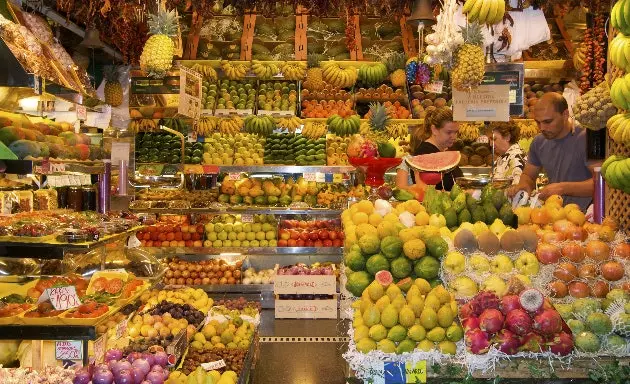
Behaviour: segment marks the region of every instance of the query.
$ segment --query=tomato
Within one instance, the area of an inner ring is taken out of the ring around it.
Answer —
[[[92,285],[93,289],[97,292],[101,292],[105,290],[107,286],[107,279],[103,277],[100,277],[95,280]]]
[[[38,299],[41,295],[43,291],[38,289],[34,287],[27,289],[27,296],[33,299]]]
[[[108,285],[105,288],[107,293],[113,294],[117,294],[118,293],[122,290],[123,284],[122,280],[117,278],[115,278],[110,280]]]
[[[93,312],[96,308],[97,307],[97,303],[93,301],[91,301],[83,304],[78,307],[78,312],[87,314]]]

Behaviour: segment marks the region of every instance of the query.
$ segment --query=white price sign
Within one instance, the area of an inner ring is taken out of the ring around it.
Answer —
[[[317,173],[303,173],[303,177],[305,181],[313,182],[317,180]]]
[[[216,370],[221,368],[226,367],[225,361],[222,359],[217,361],[206,363],[200,363],[201,367],[207,371]]]
[[[427,92],[434,93],[442,93],[443,87],[443,81],[437,81],[426,84],[423,89]]]
[[[116,331],[116,338],[118,339],[122,338],[125,334],[127,330],[128,320],[123,320],[117,324]]]
[[[86,121],[87,119],[87,111],[86,107],[78,104],[76,104],[76,108],[77,118],[79,120]]]
[[[82,341],[55,341],[55,358],[58,360],[81,360],[83,352],[83,345]]]
[[[241,217],[241,222],[244,223],[253,223],[253,215],[251,214],[242,214]]]
[[[42,294],[38,300],[38,304],[45,301],[50,300],[51,303],[56,310],[65,310],[77,307],[82,304],[77,294],[74,286],[64,286],[66,287],[47,288]]]
[[[94,342],[94,358],[96,363],[100,363],[104,361],[105,350],[106,346],[106,334],[104,334]]]
[[[239,173],[229,173],[228,175],[228,179],[231,180],[240,180],[241,176],[241,174]]]

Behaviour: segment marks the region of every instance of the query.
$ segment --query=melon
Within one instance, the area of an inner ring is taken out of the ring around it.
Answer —
[[[461,155],[459,151],[446,151],[444,152],[440,152],[415,156],[407,159],[409,166],[417,170],[427,172],[441,172],[450,170],[458,166],[461,158]]]

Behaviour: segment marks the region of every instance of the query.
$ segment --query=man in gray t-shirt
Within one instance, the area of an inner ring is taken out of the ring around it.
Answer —
[[[540,191],[539,197],[544,200],[552,195],[562,195],[565,204],[574,203],[579,205],[581,210],[585,212],[591,202],[594,188],[592,170],[588,167],[586,159],[586,131],[582,128],[574,127],[569,120],[569,114],[567,102],[562,96],[556,93],[546,93],[534,107],[534,117],[540,129],[541,133],[534,138],[529,151],[528,160],[518,185],[511,187],[507,193],[511,197],[521,190],[531,193],[535,186],[535,181],[541,169],[545,170],[550,183]]]

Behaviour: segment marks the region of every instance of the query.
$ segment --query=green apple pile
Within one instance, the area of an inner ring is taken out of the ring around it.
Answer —
[[[204,247],[277,247],[277,223],[273,215],[258,214],[253,216],[253,222],[243,222],[241,215],[236,215],[222,214],[214,217],[213,220],[205,225],[206,239],[203,243]]]
[[[202,97],[203,109],[212,110],[215,104],[217,93],[218,88],[216,84],[210,83],[209,79],[204,79],[202,83]]]
[[[394,285],[390,272],[380,272],[377,278],[361,293],[361,298],[352,304],[354,311],[353,320],[354,340],[357,350],[362,353],[378,350],[387,353],[399,354],[416,350],[427,352],[437,350],[444,354],[454,355],[457,351],[456,342],[463,338],[463,330],[457,322],[457,304],[452,295],[440,284],[431,289],[429,282],[420,278],[413,281],[409,278]]]
[[[255,81],[251,80],[243,81],[237,81],[224,79],[219,81],[218,92],[217,90],[218,97],[216,103],[216,109],[254,109],[256,94],[255,85]]]
[[[612,289],[601,302],[593,298],[579,298],[570,304],[555,304],[556,308],[572,331],[575,345],[578,351],[586,353],[597,353],[606,352],[618,355],[627,355],[630,335],[630,295],[622,289]],[[624,305],[623,312],[610,316],[604,312],[613,303]]]
[[[258,110],[275,111],[290,111],[295,112],[297,104],[297,87],[295,83],[284,81],[263,82],[259,85],[258,98]]]

